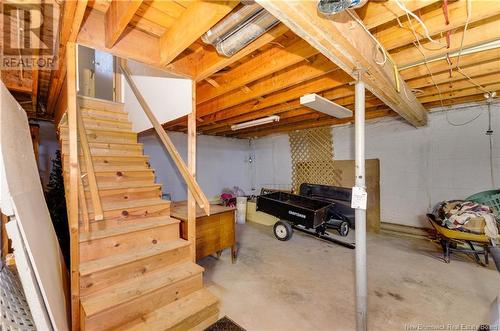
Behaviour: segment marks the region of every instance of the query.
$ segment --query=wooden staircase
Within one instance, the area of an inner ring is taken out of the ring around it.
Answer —
[[[193,262],[189,242],[180,238],[178,220],[170,218],[170,201],[161,199],[161,186],[155,183],[154,170],[150,168],[148,157],[143,154],[143,146],[138,143],[122,104],[85,97],[78,97],[79,109],[84,125],[104,218],[100,220],[95,220],[91,186],[82,148],[79,148],[80,168],[82,178],[80,190],[84,195],[84,199],[80,199],[79,218],[79,268],[80,324],[82,330],[107,330],[111,329],[128,330],[202,330],[217,320],[218,316],[217,298],[203,288],[202,268]],[[65,183],[69,183],[68,142],[68,125],[61,120],[60,136],[65,175]],[[85,232],[83,222],[87,217],[89,231]]]

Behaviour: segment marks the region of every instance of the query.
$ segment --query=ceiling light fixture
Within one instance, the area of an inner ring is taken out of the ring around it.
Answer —
[[[231,129],[234,131],[243,129],[256,126],[270,123],[279,121],[280,117],[276,115],[275,115],[267,117],[258,119],[246,122],[233,125],[231,125]]]
[[[347,108],[340,105],[320,96],[316,94],[306,94],[300,98],[300,104],[304,106],[308,107],[322,113],[338,118],[347,118],[353,116],[353,112]]]

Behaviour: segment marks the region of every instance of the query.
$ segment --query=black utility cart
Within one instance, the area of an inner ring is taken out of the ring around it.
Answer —
[[[329,227],[337,230],[342,237],[348,235],[351,220],[334,207],[336,203],[327,199],[322,199],[305,196],[306,192],[306,186],[304,186],[304,195],[299,195],[283,192],[274,192],[260,195],[257,199],[257,210],[274,216],[280,219],[274,226],[274,233],[277,239],[284,241],[288,240],[292,237],[294,229],[310,234],[322,239],[350,248],[355,248],[354,244],[349,243],[335,239],[326,231]],[[335,189],[335,187],[331,187],[330,191]],[[345,188],[338,188],[345,190]]]

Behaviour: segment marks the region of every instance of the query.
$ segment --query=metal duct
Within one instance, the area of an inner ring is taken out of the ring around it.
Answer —
[[[221,55],[228,57],[232,56],[244,47],[256,39],[274,26],[280,21],[270,14],[265,9],[259,12],[252,18],[238,29],[231,33],[224,39],[215,45],[217,52]]]
[[[235,12],[229,15],[206,32],[201,38],[204,43],[214,45],[226,38],[229,34],[242,26],[253,17],[260,12],[264,10],[262,7],[257,4],[251,4],[244,6]]]

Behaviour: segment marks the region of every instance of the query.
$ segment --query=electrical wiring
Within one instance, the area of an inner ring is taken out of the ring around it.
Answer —
[[[466,2],[467,8],[467,15],[466,22],[464,28],[463,35],[462,33],[461,43],[457,59],[457,63],[456,66],[459,67],[461,56],[462,51],[466,33],[467,31],[470,20],[472,13],[472,2],[471,0],[467,0],[467,4]]]
[[[380,43],[370,32],[366,27],[363,22],[362,22],[349,10],[347,10],[347,13],[362,27],[375,42],[377,45],[377,49],[382,53],[384,57],[382,61],[380,62],[375,59],[376,64],[380,65],[381,66],[385,65],[388,59],[388,56],[382,45]]]
[[[421,54],[424,60],[424,63],[429,74],[432,82],[438,92],[440,104],[443,109],[446,109],[445,114],[447,122],[451,125],[457,127],[466,125],[472,123],[482,115],[482,111],[478,115],[467,121],[462,123],[455,123],[450,120],[448,115],[450,107],[445,107],[441,90],[435,81],[434,76],[428,64],[427,56],[425,54],[422,50],[421,44],[409,15],[409,13],[406,13],[412,32],[415,38],[414,45]],[[470,16],[471,11],[469,9],[468,13]],[[471,78],[469,76],[469,80],[473,82]],[[481,85],[475,84],[476,86]],[[468,21],[470,19],[469,15]],[[467,8],[471,8],[470,6]],[[466,0],[469,1],[471,0]],[[465,30],[464,33],[465,35]]]
[[[438,41],[433,39],[430,35],[430,33],[427,27],[421,19],[407,8],[401,1],[402,0],[396,0],[396,4],[397,4],[399,8],[405,12],[407,16],[412,16],[422,27],[425,33],[426,38],[432,43],[442,45],[442,43]]]

